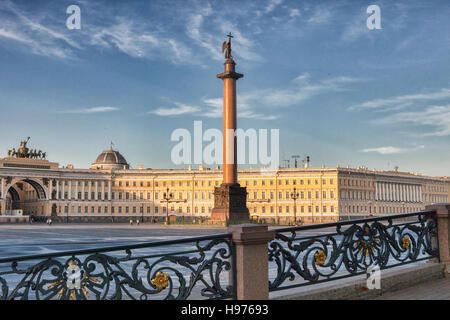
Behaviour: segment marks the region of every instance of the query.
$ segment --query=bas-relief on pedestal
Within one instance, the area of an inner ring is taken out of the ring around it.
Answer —
[[[220,187],[215,187],[214,194],[214,207],[212,211],[211,218],[213,220],[225,221],[232,222],[243,222],[249,220],[249,211],[246,206],[246,202],[247,194],[246,187],[242,187],[238,184],[230,184],[222,183]]]

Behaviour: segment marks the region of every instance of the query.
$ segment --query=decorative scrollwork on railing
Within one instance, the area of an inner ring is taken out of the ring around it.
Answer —
[[[204,237],[200,240],[185,241],[171,241],[167,246],[162,244],[159,246],[152,243],[147,247],[143,245],[117,250],[113,248],[93,249],[87,254],[84,250],[62,255],[52,254],[37,261],[32,257],[23,257],[0,262],[0,299],[45,300],[50,299],[73,300],[84,300],[88,299],[107,300],[134,299],[147,300],[152,298],[161,299],[228,299],[234,297],[234,287],[227,272],[232,271],[233,248],[229,234],[210,238]],[[156,248],[159,252],[168,250],[171,245],[182,246],[182,251],[161,254],[147,249]]]
[[[408,215],[415,220],[393,224],[393,219],[397,217],[382,219],[376,218],[363,220],[356,223],[342,223],[328,224],[327,227],[334,227],[336,232],[321,233],[308,237],[301,237],[301,231],[316,229],[307,227],[296,227],[277,231],[275,239],[269,243],[268,257],[270,265],[274,266],[275,273],[269,276],[269,289],[272,291],[301,286],[348,277],[365,273],[369,267],[376,265],[382,269],[432,258],[439,256],[436,242],[437,228],[436,220],[423,213],[418,213],[414,215]]]

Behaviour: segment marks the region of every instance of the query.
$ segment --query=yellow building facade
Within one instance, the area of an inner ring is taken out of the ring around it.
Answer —
[[[39,217],[53,216],[63,221],[81,222],[86,221],[106,221],[123,222],[131,220],[152,221],[163,218],[168,214],[174,219],[195,220],[208,218],[214,206],[214,188],[222,183],[222,171],[202,167],[186,170],[130,169],[125,159],[118,151],[110,149],[100,153],[90,169],[60,168],[57,163],[51,163],[46,160],[6,158],[0,160],[0,215],[12,214],[17,209],[23,210],[24,214]],[[319,223],[374,216],[420,211],[428,204],[448,202],[450,194],[450,180],[446,177],[433,177],[397,171],[375,171],[364,168],[280,168],[272,172],[256,169],[242,169],[237,172],[240,185],[247,188],[247,204],[252,218],[270,223]]]

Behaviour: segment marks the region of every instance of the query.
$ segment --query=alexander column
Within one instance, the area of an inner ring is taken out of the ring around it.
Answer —
[[[215,187],[214,196],[214,206],[211,216],[211,220],[221,221],[227,224],[232,223],[244,222],[249,220],[249,211],[246,205],[246,200],[247,196],[246,187],[241,187],[238,182],[237,175],[237,140],[235,134],[237,126],[236,97],[236,83],[237,79],[242,78],[243,74],[235,72],[235,63],[231,54],[231,40],[232,36],[230,32],[228,42],[224,42],[222,46],[222,50],[225,54],[224,73],[218,74],[217,77],[223,80],[224,85],[223,112],[223,182],[220,187]]]

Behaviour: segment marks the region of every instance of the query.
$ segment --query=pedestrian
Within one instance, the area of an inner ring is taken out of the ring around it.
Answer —
[[[133,226],[133,222],[131,218],[129,222],[131,226],[132,224]]]
[[[138,226],[140,222],[139,223],[139,219],[138,220],[137,218],[136,223]]]

